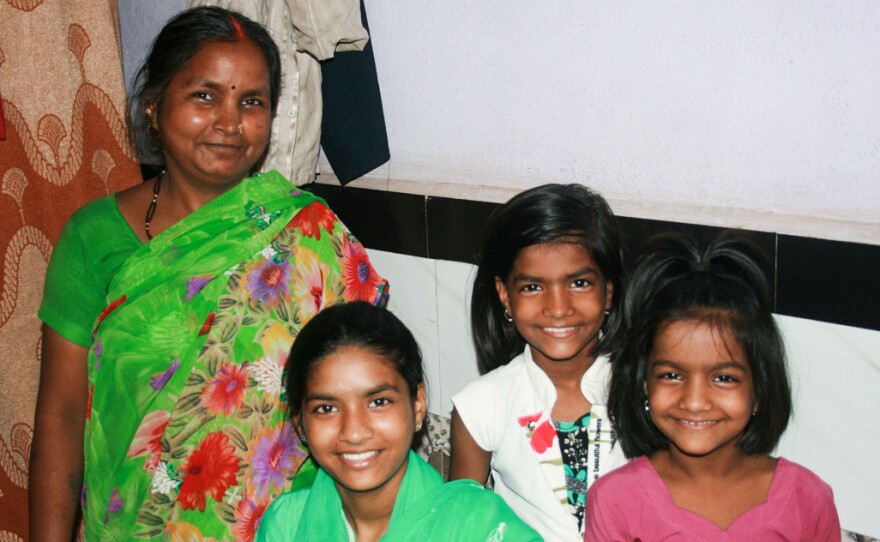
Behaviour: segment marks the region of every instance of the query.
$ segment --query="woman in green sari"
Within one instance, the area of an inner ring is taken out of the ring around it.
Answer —
[[[286,397],[281,380],[290,346],[301,327],[324,307],[348,301],[385,302],[386,282],[374,272],[363,249],[319,198],[297,189],[276,172],[252,176],[266,150],[280,89],[280,62],[277,48],[264,28],[241,15],[218,8],[197,8],[178,15],[159,33],[143,70],[139,99],[149,131],[165,160],[165,170],[155,179],[85,206],[71,218],[50,261],[43,305],[43,360],[30,479],[31,536],[35,540],[70,540],[79,508],[83,514],[86,540],[252,540],[263,512],[275,496],[288,489],[305,455],[296,432],[285,419]]]
[[[351,303],[326,309],[303,328],[290,352],[287,383],[291,419],[314,460],[305,464],[310,474],[301,473],[298,480],[303,486],[276,499],[264,515],[258,534],[259,542],[303,541],[350,542],[435,540],[447,542],[464,541],[524,541],[541,540],[538,534],[519,519],[500,497],[473,481],[461,480],[444,484],[439,474],[410,449],[427,413],[426,391],[420,351],[411,333],[391,312],[365,303]]]

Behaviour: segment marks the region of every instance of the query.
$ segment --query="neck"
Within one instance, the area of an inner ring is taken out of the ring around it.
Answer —
[[[732,446],[705,456],[691,456],[682,452],[672,445],[669,450],[661,450],[651,456],[651,460],[657,470],[663,478],[716,479],[736,478],[744,471],[750,468],[756,460],[759,460],[765,456],[751,456],[744,453],[736,446]]]
[[[179,181],[167,171],[162,182],[162,199],[182,218],[189,215],[228,191],[236,185],[220,187],[196,185]]]
[[[336,483],[336,487],[341,499],[344,512],[349,523],[354,530],[359,541],[378,540],[387,531],[396,500],[402,485],[402,481],[408,465],[408,459],[393,477],[381,486],[372,490],[364,491],[356,491],[350,490]]]
[[[550,379],[556,389],[580,389],[581,381],[584,375],[595,362],[596,356],[588,356],[591,346],[584,349],[584,353],[573,360],[557,362],[551,360],[539,359],[532,350],[532,358],[536,364]]]

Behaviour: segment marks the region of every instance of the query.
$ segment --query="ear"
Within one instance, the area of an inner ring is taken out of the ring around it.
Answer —
[[[290,418],[296,432],[300,438],[301,441],[305,443],[307,439],[305,433],[305,429],[302,422],[302,418],[299,414]]]
[[[148,119],[148,124],[149,128],[153,129],[158,131],[158,106],[157,102],[150,102],[145,104],[144,110],[146,115]]]
[[[506,311],[510,314],[513,312],[510,309],[509,299],[509,295],[507,287],[503,280],[497,276],[495,278],[495,284],[496,290],[498,294],[499,300]]]
[[[425,421],[427,414],[427,402],[426,389],[424,384],[419,384],[417,389],[416,396],[413,402],[413,406],[415,419],[415,424],[417,425]]]
[[[613,305],[614,287],[614,283],[610,281],[606,280],[605,283],[606,292],[605,301],[605,310],[608,311],[612,310]]]

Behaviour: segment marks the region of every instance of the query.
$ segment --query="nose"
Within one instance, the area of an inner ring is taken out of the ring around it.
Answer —
[[[340,431],[340,440],[353,444],[360,444],[370,439],[373,435],[373,430],[371,427],[369,415],[362,409],[346,409],[342,416]]]
[[[217,107],[214,125],[215,129],[229,135],[241,134],[241,132],[239,128],[242,122],[241,113],[236,102],[229,100],[225,100]]]
[[[559,318],[571,315],[574,311],[569,293],[562,288],[551,288],[547,290],[546,301],[544,308],[544,314],[549,317],[555,318]]]
[[[699,379],[690,379],[685,382],[679,402],[679,407],[686,411],[696,413],[707,411],[712,408],[712,403],[707,384]]]

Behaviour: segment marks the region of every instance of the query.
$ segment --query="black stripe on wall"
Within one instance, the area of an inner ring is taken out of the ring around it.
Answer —
[[[749,235],[764,248],[771,260],[767,273],[775,287],[775,312],[779,314],[880,331],[880,282],[876,276],[880,266],[880,246],[785,235],[772,232],[748,231]],[[367,248],[426,258],[475,263],[483,227],[489,215],[498,204],[328,185],[311,184],[308,189],[326,200],[331,208]],[[619,216],[626,241],[633,256],[637,255],[644,240],[651,235],[670,230],[687,230],[703,236],[718,231],[718,227]]]

